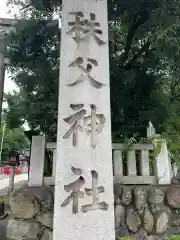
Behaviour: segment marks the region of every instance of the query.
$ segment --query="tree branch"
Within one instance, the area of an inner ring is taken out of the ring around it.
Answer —
[[[150,46],[150,42],[148,40],[137,53],[135,53],[133,57],[128,61],[126,65],[124,65],[125,70],[126,69],[130,69],[135,61],[140,57],[142,53],[146,52],[146,50],[148,50]]]
[[[127,35],[125,47],[124,49],[125,51],[123,55],[121,60],[122,64],[123,65],[127,59],[128,57],[129,51],[130,51],[134,36],[136,32],[139,28],[142,25],[149,19],[149,15],[147,10],[144,10],[135,15],[134,19],[129,30]]]

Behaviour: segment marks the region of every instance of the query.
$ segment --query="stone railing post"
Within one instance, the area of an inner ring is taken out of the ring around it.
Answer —
[[[45,136],[33,136],[32,138],[31,151],[30,164],[29,169],[30,167],[29,174],[28,186],[42,186],[43,184],[44,167],[45,153]]]
[[[154,146],[161,149],[160,150],[160,151],[156,157],[157,175],[158,179],[158,183],[161,184],[170,184],[171,182],[171,163],[169,157],[167,146],[167,144],[166,140],[161,138],[160,135],[157,134],[152,137]]]
[[[123,165],[122,156],[122,152],[123,151],[114,149],[113,152],[113,161],[114,175],[115,177],[119,177],[117,176],[122,177],[123,175]]]
[[[56,168],[56,149],[53,149],[53,163],[52,172],[52,176],[55,180]]]

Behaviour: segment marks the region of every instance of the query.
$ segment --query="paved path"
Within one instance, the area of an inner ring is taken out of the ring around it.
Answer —
[[[0,174],[0,180],[6,179],[8,176],[4,174]]]
[[[0,196],[8,195],[9,178],[9,176],[1,176],[0,179]],[[14,182],[15,184],[14,183],[14,188],[17,189],[27,184],[28,176],[28,174],[23,174],[15,176]]]

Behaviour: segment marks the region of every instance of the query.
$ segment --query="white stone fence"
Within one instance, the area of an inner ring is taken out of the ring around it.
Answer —
[[[157,157],[155,161],[152,160],[151,153],[154,149],[154,144],[133,144],[130,148],[125,144],[120,144],[116,143],[112,144],[113,159],[112,159],[114,179],[116,182],[120,182],[124,184],[170,184],[171,178],[173,177],[173,173],[170,161],[168,154],[166,141],[161,141],[161,150]],[[45,136],[33,136],[32,140],[31,151],[30,163],[29,180],[28,185],[32,186],[53,185],[55,181],[56,163],[56,142],[45,142]],[[44,177],[44,170],[45,148],[53,150],[53,168],[51,177]]]

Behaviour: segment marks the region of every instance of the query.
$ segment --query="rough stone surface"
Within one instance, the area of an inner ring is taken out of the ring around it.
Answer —
[[[180,208],[180,186],[170,186],[167,191],[167,201],[170,206],[170,207],[175,208]]]
[[[180,168],[179,168],[176,175],[176,179],[180,181]]]
[[[147,232],[143,229],[141,229],[136,233],[131,236],[137,240],[147,240]]]
[[[132,231],[134,233],[136,233],[139,229],[141,225],[141,220],[137,212],[134,208],[130,207],[127,210],[126,222],[127,226],[131,232]]]
[[[172,217],[171,222],[172,226],[180,226],[180,214],[174,214]]]
[[[119,227],[124,225],[125,217],[125,209],[123,205],[116,205],[115,208],[115,227],[116,229],[119,228]]]
[[[169,205],[167,199],[167,194],[169,194],[169,190],[173,188],[173,192],[179,191],[179,186],[172,185],[172,186],[163,187],[159,186],[148,186],[150,187],[143,186],[121,186],[122,192],[116,190],[115,194],[118,194],[118,203],[115,202],[115,209],[116,217],[115,221],[116,225],[116,236],[118,240],[123,236],[133,236],[137,239],[143,239],[143,232],[149,236],[144,239],[157,240],[164,240],[168,237],[173,235],[179,233],[180,225],[180,209],[174,207],[177,201],[172,203],[172,199],[173,195],[170,196],[169,199],[171,198],[171,202]],[[121,221],[122,217],[124,217],[124,211],[125,213],[125,218],[124,225]],[[173,208],[170,206],[171,204]]]
[[[32,196],[28,196],[28,188],[27,188],[22,191],[20,190],[16,190],[13,192],[12,193],[10,197],[9,202],[11,209],[12,213],[16,218],[25,219],[29,219],[37,215],[40,211],[40,205],[37,200],[33,197]]]
[[[38,239],[38,235],[40,231],[40,226],[38,223],[30,221],[14,220],[9,220],[9,222],[7,228],[7,232],[6,234],[7,240],[36,240]]]
[[[120,227],[117,231],[116,229],[115,236],[116,234],[116,240],[119,240],[121,238],[119,237],[130,236],[129,232],[127,227],[123,226],[124,227]]]
[[[148,195],[148,203],[151,204],[155,205],[158,204],[163,204],[164,198],[165,198],[165,194],[162,189],[153,188],[153,187],[149,190]]]
[[[16,219],[10,219],[7,227],[6,236],[7,240],[38,240],[44,230],[42,238],[44,240],[52,240],[53,217],[53,203],[54,205],[53,196],[53,192],[51,188],[43,187],[30,187],[28,188],[22,188],[13,192],[10,197],[10,205],[12,216]]]
[[[144,228],[148,233],[152,233],[154,225],[154,218],[152,214],[149,209],[145,209],[144,216],[144,218],[143,222]]]
[[[47,229],[46,229],[43,234],[41,238],[41,240],[53,240],[53,232]]]
[[[156,215],[159,211],[160,213],[161,209],[162,205],[160,204],[149,204],[150,209],[153,214]]]
[[[135,204],[135,206],[139,214],[142,215],[144,212],[144,210],[147,205],[146,198],[147,200],[147,193],[144,189],[140,187],[136,187],[134,190]]]
[[[161,211],[164,206],[164,201],[165,195],[163,191],[163,190],[156,188],[151,187],[149,191],[148,192],[148,199],[147,199],[150,209],[153,214],[157,214]]]
[[[131,189],[130,189],[127,187],[123,187],[121,201],[124,205],[129,205],[132,201],[132,194]]]
[[[159,214],[157,218],[156,227],[156,234],[158,235],[162,235],[167,231],[168,227],[169,220],[169,216],[167,212],[163,212]]]
[[[152,186],[148,188],[144,187],[123,186],[119,184],[114,187],[115,221],[116,240],[118,240],[124,236],[131,236],[138,240],[166,240],[167,236],[171,236],[179,232],[180,226],[180,209],[174,206],[178,206],[177,202],[179,190],[179,186],[172,185],[167,188],[160,189]],[[51,188],[44,187],[40,188],[29,188],[17,190],[12,193],[10,199],[12,200],[10,205],[11,209],[17,205],[16,214],[19,216],[15,219],[10,219],[7,229],[7,240],[48,240],[52,240],[53,220],[53,192]],[[22,199],[25,199],[25,203],[22,203]],[[21,198],[21,202],[17,200]],[[31,207],[24,208],[29,205]],[[11,217],[15,217],[14,213]],[[41,236],[40,239],[36,236]],[[21,219],[17,219],[20,217],[21,215]]]
[[[180,184],[180,169],[178,169],[176,176],[172,178],[171,183],[172,184]]]
[[[158,236],[152,235],[150,236],[149,237],[148,235],[147,240],[161,240],[163,239]]]
[[[176,184],[174,185],[179,184],[180,184],[180,180],[179,180],[175,177],[173,177],[171,181],[171,184]]]
[[[42,211],[47,211],[47,210],[51,211],[53,210],[54,202],[53,188],[48,187],[34,188],[36,187],[30,189],[32,190],[31,194],[35,196],[40,202],[41,203],[41,207]]]
[[[168,236],[164,236],[150,235],[152,236],[148,236],[147,239],[148,240],[170,240],[166,237]]]
[[[53,227],[53,213],[49,211],[50,212],[42,212],[36,217],[36,221],[41,223],[42,225],[52,229]]]
[[[114,185],[114,202],[117,204],[121,203],[120,202],[120,200],[122,192],[122,188],[121,184],[117,183],[115,184]]]

